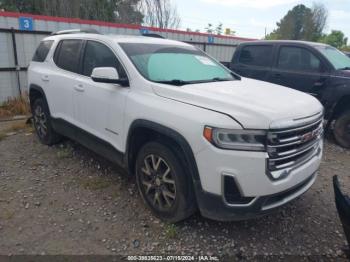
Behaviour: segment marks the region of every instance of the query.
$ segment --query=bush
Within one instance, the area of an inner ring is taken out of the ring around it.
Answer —
[[[27,115],[31,114],[29,100],[28,94],[24,94],[24,95],[17,97],[10,98],[6,101],[1,104],[0,107],[0,118],[11,117],[11,116],[20,115]]]

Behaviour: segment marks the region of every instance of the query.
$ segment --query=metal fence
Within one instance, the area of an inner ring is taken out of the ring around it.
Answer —
[[[144,32],[158,34],[166,38],[186,42],[198,47],[226,65],[231,59],[237,45],[244,41],[249,41],[250,39],[236,37],[222,36],[213,36],[202,33],[145,27],[138,25],[126,25],[97,21],[93,21],[68,18],[50,17],[37,15],[6,12],[0,12],[0,103],[4,101],[9,97],[17,96],[27,90],[27,83],[26,70],[37,46],[44,37],[55,31],[70,29],[95,29],[102,33],[107,34],[139,35]],[[31,19],[33,29],[21,30],[21,19]]]

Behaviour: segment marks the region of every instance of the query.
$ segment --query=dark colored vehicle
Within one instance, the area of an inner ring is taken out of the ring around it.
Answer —
[[[346,148],[350,148],[350,58],[335,48],[328,45],[318,43],[299,41],[284,41],[257,41],[240,44],[236,50],[230,65],[230,69],[245,77],[266,81],[302,91],[314,96],[320,100],[325,109],[325,118],[327,120],[327,128],[333,130],[334,137],[339,144]]]
[[[350,52],[344,52],[344,54],[348,56],[349,58],[350,56]]]
[[[344,232],[350,249],[350,197],[343,194],[343,193],[340,188],[339,181],[337,176],[333,176],[333,182],[335,197],[336,207],[338,211],[339,217],[343,226]]]

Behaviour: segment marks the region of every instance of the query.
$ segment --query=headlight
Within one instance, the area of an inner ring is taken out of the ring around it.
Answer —
[[[211,143],[219,148],[235,150],[256,151],[265,151],[266,137],[266,132],[259,130],[241,130],[225,129],[208,127],[206,126],[203,133],[204,137]]]

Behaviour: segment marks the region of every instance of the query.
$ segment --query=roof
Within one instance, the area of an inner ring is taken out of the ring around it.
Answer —
[[[141,36],[126,35],[106,34],[82,33],[75,33],[73,34],[61,34],[49,36],[44,39],[48,39],[46,40],[55,39],[87,39],[106,40],[110,40],[114,41],[118,43],[131,43],[152,44],[160,44],[171,45],[186,46],[190,46],[189,44],[179,41],[167,39],[153,37]]]
[[[256,40],[258,41],[250,42],[245,42],[241,44],[256,44],[279,43],[288,43],[299,44],[313,46],[328,46],[327,44],[316,42],[307,41],[297,40]]]

